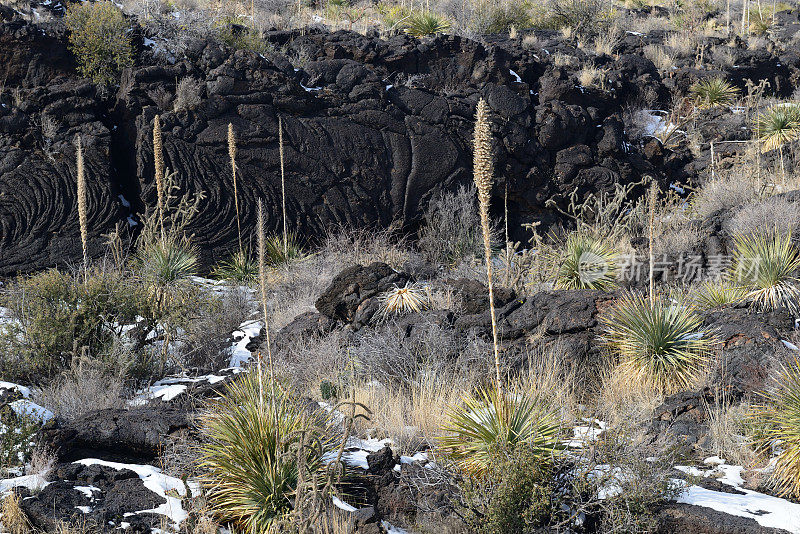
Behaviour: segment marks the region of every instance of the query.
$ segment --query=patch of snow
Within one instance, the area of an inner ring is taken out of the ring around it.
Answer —
[[[358,509],[354,507],[335,496],[333,496],[332,499],[334,505],[338,508],[345,511],[350,512],[354,512]]]
[[[381,450],[384,447],[393,443],[390,439],[386,439],[380,440],[371,438],[363,439],[350,437],[347,442],[342,456],[342,460],[347,466],[360,468],[364,470],[368,470],[367,456],[371,453]],[[323,462],[330,463],[336,460],[338,450],[327,451],[323,456]]]
[[[25,487],[32,491],[36,491],[44,488],[49,484],[41,474],[35,474],[31,475],[27,475],[6,479],[0,479],[0,496],[16,487]]]
[[[250,342],[252,338],[258,336],[262,327],[262,322],[257,320],[243,322],[237,331],[233,332],[234,337],[241,336],[241,338],[233,347],[229,365],[232,367],[243,367],[253,356],[246,347]]]
[[[796,351],[800,350],[797,346],[790,342],[782,339],[782,342],[788,349]]]
[[[156,44],[154,40],[148,38],[144,38],[143,41],[143,46],[146,47],[151,47],[155,45]]]
[[[515,79],[516,82],[518,83],[522,83],[522,79],[521,78],[515,71],[510,69],[509,72]]]
[[[187,487],[194,494],[198,494],[200,489],[198,482],[190,482],[186,484],[180,479],[166,475],[159,469],[153,466],[121,463],[105,461],[97,459],[83,459],[74,463],[85,465],[99,465],[119,470],[128,469],[134,471],[143,482],[146,488],[163,498],[166,502],[153,509],[138,511],[134,514],[152,513],[165,516],[177,526],[181,524],[188,516],[187,512],[183,509],[181,499],[172,495],[174,491],[181,497],[187,496]]]
[[[123,207],[128,208],[132,207],[131,206],[130,202],[121,194],[119,194],[118,197],[120,200],[123,206]]]
[[[172,385],[153,386],[149,388],[152,398],[161,398],[163,401],[168,402],[174,399],[185,392],[187,388],[187,386],[183,384],[176,384]]]
[[[22,399],[10,403],[9,406],[18,416],[29,417],[45,423],[53,418],[54,416],[53,412],[27,399]]]
[[[391,524],[387,521],[383,520],[382,519],[381,524],[388,534],[409,534],[407,530],[402,529]]]

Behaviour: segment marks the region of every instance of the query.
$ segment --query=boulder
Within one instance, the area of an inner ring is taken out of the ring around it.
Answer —
[[[410,276],[405,273],[397,272],[385,263],[376,262],[366,266],[356,265],[345,269],[336,276],[325,291],[320,295],[315,304],[318,311],[330,319],[348,323],[354,320],[360,305],[369,299],[389,290],[396,286],[401,287],[410,281]]]

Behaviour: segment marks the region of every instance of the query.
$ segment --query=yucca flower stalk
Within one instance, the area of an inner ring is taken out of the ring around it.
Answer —
[[[702,320],[691,307],[661,298],[647,298],[639,294],[631,293],[623,297],[601,316],[605,343],[620,360],[619,371],[629,374],[632,382],[646,383],[665,392],[671,392],[691,387],[698,381],[707,367],[715,343],[709,332],[704,331]]]
[[[767,454],[772,453],[774,445],[778,444],[778,454],[775,460],[774,476],[779,494],[784,497],[800,498],[800,361],[796,356],[792,361],[782,366],[774,380],[770,391],[763,394],[763,402],[754,408],[753,417],[766,430],[763,438],[757,443]]]
[[[525,451],[544,463],[564,449],[560,441],[561,425],[557,411],[543,402],[535,393],[516,389],[504,392],[491,388],[478,390],[477,394],[464,397],[461,403],[449,409],[447,415],[449,421],[444,430],[450,433],[438,440],[445,453],[452,457],[471,476],[481,477],[486,473],[495,453],[498,449],[510,451],[519,446],[527,446]]]
[[[265,334],[265,341],[268,359],[271,386],[274,397],[275,379],[273,361],[271,349],[271,343],[269,321],[267,289],[266,258],[266,241],[263,202],[259,198],[257,208],[258,212],[257,217],[258,247],[258,266],[260,297],[263,315]],[[259,377],[261,377],[261,357],[259,352],[258,366],[259,364]]]
[[[84,270],[88,275],[88,228],[87,205],[87,197],[85,171],[83,152],[81,140],[79,134],[76,137],[76,160],[77,182],[77,207],[82,247]]]
[[[491,227],[489,217],[490,197],[494,179],[494,171],[489,106],[482,97],[478,103],[477,108],[474,135],[474,147],[473,170],[479,205],[487,275],[493,342],[497,388],[502,394],[502,388],[496,314],[494,302],[493,275],[491,252]]]
[[[282,118],[279,117],[278,125],[279,131],[279,156],[280,160],[281,182],[282,211],[283,227],[283,239],[284,257],[288,258],[289,256],[288,229],[286,207],[285,174],[284,146],[283,137],[283,133]]]
[[[241,227],[238,196],[238,189],[236,176],[237,174],[236,157],[237,151],[235,133],[232,123],[229,123],[228,128],[227,143],[228,141],[228,152],[231,166],[234,197],[234,203],[237,226],[239,251],[241,253],[243,252],[241,231]]]
[[[165,173],[165,168],[163,154],[163,143],[160,116],[156,115],[154,118],[153,129],[153,141],[154,155],[155,177],[157,196],[157,207],[162,240],[165,240],[164,219],[164,212],[166,200]]]
[[[784,307],[795,316],[800,315],[800,291],[796,274],[800,266],[800,252],[794,244],[790,232],[781,233],[777,228],[771,231],[748,235],[737,235],[734,239],[734,251],[733,274],[737,283],[749,289],[747,297],[759,311],[769,311]]]

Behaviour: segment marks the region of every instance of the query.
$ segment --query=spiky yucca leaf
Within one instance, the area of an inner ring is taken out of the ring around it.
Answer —
[[[725,279],[721,279],[714,281],[707,281],[701,284],[691,296],[695,304],[702,309],[711,309],[742,302],[747,298],[748,290]]]
[[[690,387],[698,380],[708,363],[713,343],[706,332],[702,331],[702,321],[691,307],[666,301],[660,298],[651,299],[638,294],[631,293],[620,299],[601,318],[605,333],[604,339],[610,349],[620,357],[620,371],[631,374],[632,380],[645,381],[664,391],[673,391]]]
[[[764,403],[756,407],[754,415],[766,430],[759,444],[769,453],[773,445],[778,440],[780,452],[775,460],[775,476],[780,494],[789,497],[800,498],[800,361],[795,356],[795,360],[783,366],[774,381],[774,389],[764,394]]]
[[[485,474],[495,452],[500,448],[512,449],[524,444],[531,455],[544,462],[563,449],[560,439],[561,425],[557,412],[530,391],[498,391],[497,386],[490,389],[480,389],[476,395],[464,397],[460,404],[450,407],[447,414],[449,421],[444,430],[450,434],[438,439],[444,451],[460,464],[467,473],[476,476]]]
[[[739,92],[739,89],[724,79],[716,77],[704,79],[694,83],[691,87],[690,91],[694,97],[695,102],[698,107],[702,109],[731,105]]]
[[[197,249],[186,239],[167,236],[164,240],[156,240],[142,245],[137,251],[136,258],[142,278],[147,282],[158,287],[168,286],[184,280],[196,274],[198,266]]]
[[[223,280],[229,280],[239,282],[246,282],[254,280],[258,273],[258,265],[256,260],[250,254],[246,247],[245,249],[236,252],[227,260],[220,262],[215,268],[213,272],[214,277]]]
[[[577,232],[570,235],[565,242],[560,265],[556,281],[556,288],[563,289],[588,289],[611,290],[616,286],[617,269],[616,252],[604,240],[582,233]]]
[[[733,272],[737,282],[750,290],[747,296],[758,310],[765,311],[785,308],[795,315],[800,313],[800,291],[795,273],[800,267],[800,252],[792,242],[792,235],[788,232],[782,233],[776,229],[771,231],[748,235],[737,235],[734,239],[734,249]]]
[[[398,315],[423,311],[429,307],[429,299],[427,290],[422,284],[407,282],[403,287],[395,286],[391,289],[378,297],[381,305],[381,314],[385,316]]]
[[[757,117],[755,127],[755,132],[758,138],[762,143],[762,153],[781,148],[788,143],[797,139],[800,134],[800,105],[792,104],[790,105],[780,105],[772,106]]]
[[[265,259],[266,263],[272,266],[277,266],[288,263],[289,261],[302,258],[304,254],[299,238],[295,232],[289,232],[285,240],[282,235],[276,234],[266,237],[265,244]]]
[[[443,17],[430,12],[416,12],[409,16],[406,22],[406,32],[411,35],[416,37],[420,37],[442,33],[450,28],[450,23]]]
[[[328,436],[326,423],[309,416],[303,405],[286,393],[278,389],[274,397],[268,393],[262,398],[257,373],[253,371],[231,384],[223,398],[211,404],[202,417],[203,426],[209,441],[203,448],[201,465],[206,471],[202,479],[207,492],[208,503],[213,513],[220,522],[233,525],[238,533],[261,534],[268,532],[290,512],[298,481],[298,460],[304,458],[305,465],[312,473],[323,464],[322,451],[332,446]],[[317,442],[321,447],[308,447],[300,453],[291,447],[301,431],[307,431],[306,442]]]

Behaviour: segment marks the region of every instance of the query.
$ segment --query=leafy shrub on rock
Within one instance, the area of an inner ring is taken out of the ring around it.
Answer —
[[[69,38],[70,48],[78,63],[79,72],[99,85],[110,85],[116,82],[122,69],[133,65],[134,55],[132,43],[129,36],[130,26],[121,10],[110,1],[104,1],[72,4],[67,11],[65,19],[67,27],[71,32]]]

